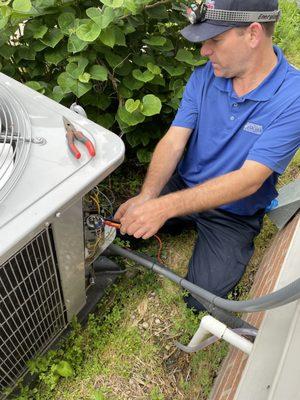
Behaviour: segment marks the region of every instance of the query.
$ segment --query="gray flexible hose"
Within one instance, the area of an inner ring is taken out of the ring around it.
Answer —
[[[281,289],[278,290],[270,294],[255,299],[244,301],[237,301],[227,300],[217,296],[179,276],[164,266],[157,263],[153,260],[145,257],[142,255],[121,247],[115,244],[112,244],[108,247],[112,254],[121,256],[130,259],[143,266],[167,278],[176,283],[188,291],[218,307],[231,312],[259,312],[282,306],[299,299],[300,297],[300,278]]]
[[[216,336],[212,336],[200,343],[199,345],[191,347],[190,346],[186,346],[176,341],[175,342],[176,347],[181,350],[187,353],[193,353],[203,349],[209,346],[217,341],[221,339]],[[237,328],[235,329],[230,329],[234,332],[240,335],[254,336],[255,338],[257,335],[258,331],[254,329]]]

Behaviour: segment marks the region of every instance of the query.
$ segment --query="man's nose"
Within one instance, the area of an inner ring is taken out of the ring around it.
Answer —
[[[211,56],[213,52],[211,48],[206,41],[202,43],[202,47],[201,48],[200,53],[202,57],[207,57]]]

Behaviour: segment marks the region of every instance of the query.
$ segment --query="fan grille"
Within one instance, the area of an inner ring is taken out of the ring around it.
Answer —
[[[0,85],[1,94],[0,101],[0,125],[1,129],[0,138],[0,203],[4,200],[7,195],[12,191],[20,178],[24,170],[28,160],[31,142],[31,128],[29,115],[15,95],[4,85]]]

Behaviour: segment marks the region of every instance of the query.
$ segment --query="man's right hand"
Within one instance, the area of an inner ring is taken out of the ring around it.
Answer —
[[[151,196],[140,193],[140,194],[128,200],[119,207],[114,216],[114,219],[118,221],[124,216],[129,208],[133,208],[144,203],[152,198]]]

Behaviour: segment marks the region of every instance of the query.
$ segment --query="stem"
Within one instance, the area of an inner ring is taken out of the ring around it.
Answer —
[[[147,5],[143,8],[148,9],[153,8],[157,6],[169,3],[171,3],[171,0],[161,0],[163,1],[159,1],[151,5]]]

